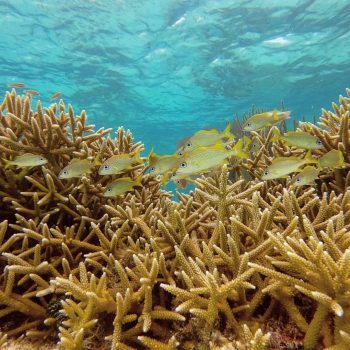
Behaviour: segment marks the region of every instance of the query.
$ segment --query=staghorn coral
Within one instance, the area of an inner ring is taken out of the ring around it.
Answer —
[[[347,349],[349,345],[349,279],[350,209],[349,168],[323,171],[316,187],[290,189],[285,179],[262,183],[259,179],[262,169],[277,155],[301,155],[304,151],[278,143],[267,144],[272,135],[269,130],[255,133],[263,148],[240,166],[250,173],[251,182],[241,178],[231,183],[229,169],[224,167],[217,173],[196,179],[196,189],[188,194],[178,194],[179,202],[171,201],[171,194],[160,189],[160,181],[152,175],[142,175],[143,187],[120,198],[107,199],[101,195],[107,183],[120,175],[99,177],[96,167],[91,174],[69,180],[59,180],[57,173],[73,158],[105,160],[113,154],[138,152],[143,149],[142,143],[134,143],[131,133],[119,128],[114,138],[107,135],[112,131],[101,129],[95,132],[93,126],[87,125],[85,111],[75,117],[71,105],[66,109],[63,101],[44,109],[38,104],[35,111],[31,110],[30,97],[17,96],[14,90],[7,94],[0,108],[0,149],[1,153],[0,184],[0,294],[1,341],[24,334],[34,342],[56,340],[60,348],[67,350],[89,349],[97,346],[102,349],[277,349],[275,329],[279,329],[280,344],[287,344],[292,338],[297,347],[301,336],[306,349],[316,349],[321,346],[331,349]],[[334,105],[335,113],[322,111],[321,128],[304,123],[299,127],[323,139],[328,148],[314,153],[319,156],[330,149],[341,149],[348,163],[349,98],[341,97],[339,107]],[[50,161],[45,166],[21,169],[7,166],[6,161],[26,151],[44,155]],[[131,176],[143,173],[142,164],[127,172]],[[285,320],[286,327],[270,327],[281,319]]]

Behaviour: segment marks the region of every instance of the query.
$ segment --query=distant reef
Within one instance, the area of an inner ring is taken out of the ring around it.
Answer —
[[[95,168],[89,175],[67,180],[57,178],[59,171],[74,158],[105,159],[120,153],[135,153],[144,149],[141,142],[134,143],[131,132],[120,127],[111,138],[111,130],[89,125],[84,111],[78,115],[62,101],[43,108],[39,101],[35,107],[31,107],[31,97],[17,95],[16,90],[6,93],[0,109],[0,349],[8,349],[18,338],[34,349],[43,349],[53,343],[57,349],[72,350],[98,349],[107,350],[153,349],[162,350],[185,349],[235,349],[239,350],[286,349],[306,349],[349,350],[350,340],[350,92],[347,88],[347,97],[340,96],[338,105],[333,103],[333,111],[322,110],[318,125],[303,122],[298,127],[320,139],[325,147],[311,152],[314,157],[319,157],[333,149],[343,152],[345,164],[342,168],[322,170],[314,186],[292,187],[285,178],[265,182],[260,180],[262,172],[275,156],[305,155],[305,150],[287,146],[280,141],[271,142],[272,132],[270,128],[254,133],[262,147],[250,157],[229,170],[225,164],[218,172],[195,179],[195,190],[188,194],[178,193],[178,202],[172,200],[172,193],[163,190],[158,177],[148,174],[142,175],[142,186],[123,196],[108,199],[102,195],[106,185],[119,175],[100,176]],[[7,162],[24,153],[43,155],[49,163],[34,167],[16,167]],[[138,176],[143,165],[130,170],[130,176]]]

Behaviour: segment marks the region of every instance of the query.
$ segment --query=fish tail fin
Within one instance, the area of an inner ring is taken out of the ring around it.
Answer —
[[[243,151],[248,152],[249,148],[249,144],[250,145],[252,141],[251,138],[250,138],[247,136],[243,136]]]
[[[187,182],[189,182],[185,179],[177,180],[180,182],[177,182],[175,180],[175,185],[176,189],[183,189],[187,187]]]
[[[282,111],[284,112],[280,112],[279,115],[280,119],[279,117],[279,120],[282,121],[292,118],[290,117],[291,111]]]
[[[238,141],[235,145],[232,150],[233,155],[239,158],[245,159],[249,158],[249,153],[244,150],[244,142],[243,138],[242,138],[238,140]]]
[[[281,135],[280,130],[276,127],[274,127],[273,130],[273,135],[271,139],[272,142],[278,142],[276,141],[280,140]]]
[[[224,136],[229,139],[232,140],[236,138],[234,134],[231,133],[231,128],[232,126],[230,122],[228,122],[223,132]]]
[[[9,160],[4,158],[1,158],[1,159],[5,164],[4,168],[6,169],[10,167],[12,163],[13,162]]]
[[[141,172],[135,179],[135,186],[141,186],[141,187],[143,186],[142,181],[143,173]]]
[[[306,154],[304,158],[306,164],[319,164],[319,160],[312,157],[312,154],[310,149]]]
[[[102,164],[101,156],[100,153],[98,153],[93,160],[93,161],[92,165],[95,166],[101,166]]]

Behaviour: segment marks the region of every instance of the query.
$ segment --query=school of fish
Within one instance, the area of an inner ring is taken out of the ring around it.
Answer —
[[[242,128],[246,135],[237,140],[231,132],[231,123],[227,124],[226,128],[221,133],[218,129],[201,130],[185,140],[178,148],[174,154],[158,155],[152,149],[147,157],[142,158],[139,152],[134,154],[116,154],[101,162],[98,156],[93,160],[73,158],[58,174],[58,178],[67,180],[87,175],[92,172],[94,168],[98,166],[98,174],[102,176],[111,175],[123,175],[107,185],[103,194],[106,197],[115,197],[134,190],[135,187],[142,186],[142,176],[145,172],[161,176],[161,183],[165,186],[170,180],[174,182],[177,188],[184,188],[197,177],[218,170],[225,164],[232,167],[239,166],[241,161],[255,155],[263,146],[255,135],[251,137],[250,133],[268,127],[272,127],[273,136],[271,142],[281,141],[289,146],[295,146],[306,151],[304,156],[277,157],[272,160],[270,165],[262,171],[261,180],[270,180],[287,177],[294,173],[289,183],[294,186],[313,185],[323,168],[340,168],[344,166],[344,158],[342,152],[337,150],[332,150],[317,158],[313,157],[311,151],[323,148],[322,141],[312,135],[302,131],[290,131],[282,134],[276,126],[281,122],[290,118],[290,111],[284,112],[275,110],[273,111],[256,114],[246,120]],[[11,160],[5,160],[5,166],[32,167],[47,164],[48,160],[41,154],[24,153]],[[144,169],[134,178],[125,175],[141,165]],[[23,83],[14,83],[10,86],[19,87],[24,87]],[[51,98],[58,98],[61,93],[55,93]]]
[[[28,89],[27,90],[23,90],[24,94],[31,97],[32,96],[40,96],[40,92],[36,90]],[[21,89],[25,88],[25,84],[21,82],[14,82],[16,83],[12,83],[8,84],[8,87],[14,88]],[[50,101],[57,99],[62,96],[62,93],[57,91],[50,96]]]

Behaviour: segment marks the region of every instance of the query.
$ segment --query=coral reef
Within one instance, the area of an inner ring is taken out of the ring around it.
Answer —
[[[333,105],[334,112],[321,111],[320,126],[303,122],[299,128],[322,139],[325,148],[312,152],[317,158],[331,149],[341,150],[347,165],[341,169],[323,169],[315,187],[291,188],[286,178],[262,182],[259,177],[274,156],[304,154],[302,150],[276,142],[269,143],[273,133],[269,130],[254,133],[261,147],[249,160],[240,163],[238,169],[246,171],[251,180],[237,176],[235,181],[230,181],[231,174],[226,166],[211,176],[197,178],[194,192],[178,194],[179,202],[171,201],[171,194],[161,189],[159,179],[152,175],[142,175],[142,186],[120,198],[107,198],[102,195],[107,183],[122,175],[99,176],[96,168],[88,175],[67,180],[58,179],[58,172],[74,158],[104,161],[114,154],[127,153],[134,154],[143,149],[143,144],[134,142],[130,132],[119,128],[114,137],[109,136],[111,129],[94,130],[94,125],[88,125],[85,111],[76,117],[71,106],[66,107],[62,101],[43,109],[39,102],[33,112],[30,97],[17,96],[14,89],[5,96],[0,108],[0,321],[0,345],[23,334],[33,342],[56,341],[63,350],[73,350],[94,348],[115,350],[142,349],[301,349],[350,349],[350,180],[349,97],[340,97],[339,106]],[[43,155],[48,161],[46,165],[28,168],[8,166],[8,161],[25,152]],[[143,165],[137,165],[128,171],[132,177],[138,175]]]

